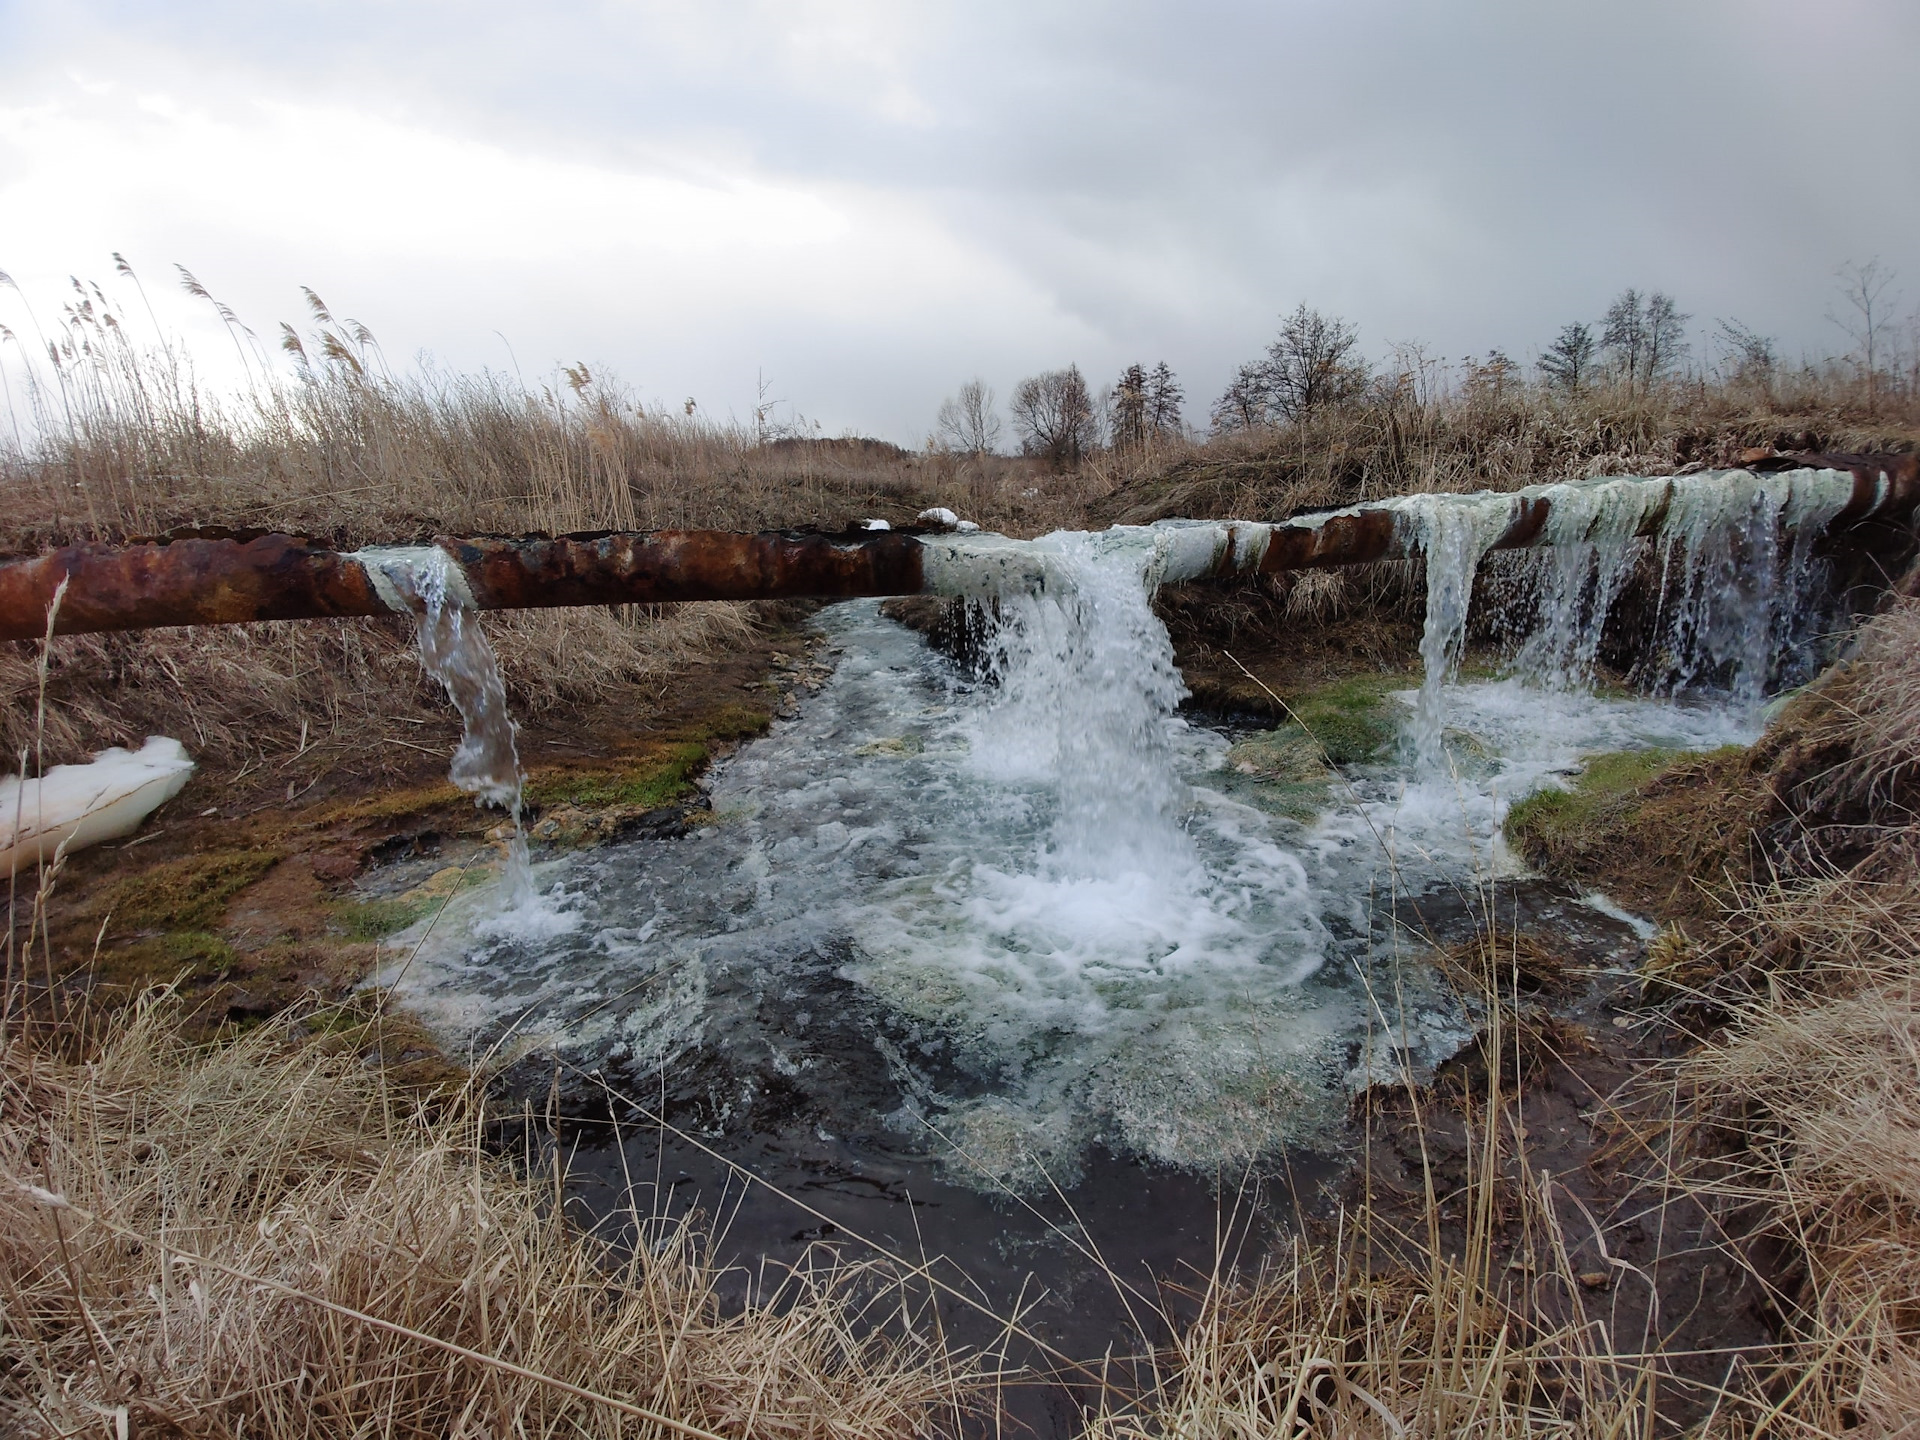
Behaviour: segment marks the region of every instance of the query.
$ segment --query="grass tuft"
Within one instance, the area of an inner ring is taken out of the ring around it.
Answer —
[[[966,1370],[930,1342],[915,1296],[884,1271],[821,1258],[763,1286],[760,1304],[723,1316],[712,1270],[686,1227],[643,1222],[652,1243],[622,1254],[561,1221],[550,1190],[487,1155],[484,1111],[458,1091],[425,1106],[322,1035],[307,1043],[294,1016],[210,1049],[185,1045],[163,1000],[136,1008],[78,1062],[12,1039],[0,1062],[0,1270],[8,1278],[0,1343],[0,1415],[9,1433],[30,1437],[109,1433],[253,1436],[550,1435],[881,1440],[919,1436],[966,1399]],[[903,1325],[892,1335],[854,1329],[865,1304],[896,1308]]]
[[[710,756],[707,746],[699,742],[676,742],[619,769],[577,768],[534,778],[527,786],[527,798],[542,807],[565,804],[586,808],[627,807],[651,809],[682,799],[693,792],[693,780],[705,767]]]

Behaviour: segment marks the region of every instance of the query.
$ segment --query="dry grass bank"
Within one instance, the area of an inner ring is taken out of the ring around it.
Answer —
[[[1691,465],[1726,465],[1750,448],[1847,452],[1911,451],[1920,441],[1920,396],[1900,392],[1868,408],[1852,381],[1839,373],[1804,373],[1764,388],[1744,383],[1679,382],[1643,394],[1600,385],[1571,396],[1519,380],[1478,384],[1470,371],[1465,384],[1441,386],[1406,375],[1386,378],[1352,401],[1315,410],[1284,427],[1232,432],[1190,448],[1165,451],[1132,463],[1105,462],[1110,483],[1091,509],[1101,519],[1139,523],[1169,516],[1265,519],[1403,493],[1503,490],[1596,474],[1662,474]]]
[[[1420,1193],[1395,1204],[1369,1181],[1317,1240],[1298,1240],[1247,1284],[1215,1279],[1204,1294],[1200,1316],[1164,1355],[1159,1389],[1134,1403],[1109,1407],[1089,1428],[1101,1440],[1198,1440],[1205,1437],[1401,1440],[1405,1437],[1564,1437],[1574,1440],[1653,1435],[1670,1428],[1672,1367],[1612,1303],[1618,1270],[1595,1272],[1578,1234],[1587,1222],[1576,1198],[1530,1149],[1520,1087],[1498,1081],[1464,1106],[1465,1175],[1457,1188],[1425,1166]],[[1473,981],[1491,1003],[1474,1062],[1495,1078],[1526,1069],[1527,1032],[1501,998],[1497,967],[1481,967]],[[1411,1107],[1415,1134],[1434,1097],[1413,1092],[1398,1098]],[[1695,1415],[1708,1408],[1698,1393],[1686,1396]]]
[[[832,1259],[784,1279],[746,1312],[723,1318],[694,1233],[643,1224],[655,1242],[639,1253],[615,1253],[559,1218],[552,1183],[516,1174],[483,1147],[484,1113],[467,1094],[411,1095],[328,1037],[330,1011],[288,1018],[211,1050],[185,1046],[163,999],[128,1013],[94,1044],[10,1035],[0,1046],[0,1277],[4,1277],[0,1410],[7,1432],[24,1436],[677,1436],[902,1437],[922,1434],[968,1399],[968,1378],[918,1321],[926,1298],[878,1271]]]
[[[1774,1383],[1800,1387],[1790,1409],[1809,1426],[1882,1435],[1914,1434],[1920,1407],[1920,732],[1920,601],[1902,600],[1866,629],[1855,659],[1829,676],[1814,698],[1820,746],[1809,748],[1797,791],[1788,794],[1791,843],[1776,844],[1780,875],[1739,889],[1726,932],[1693,963],[1707,970],[1732,1022],[1677,1065],[1677,1077],[1694,1098],[1687,1129],[1698,1156],[1686,1179],[1720,1202],[1750,1251],[1776,1271],[1799,1347],[1791,1373]]]

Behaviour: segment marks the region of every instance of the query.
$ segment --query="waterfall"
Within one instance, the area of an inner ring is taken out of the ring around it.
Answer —
[[[1636,537],[1642,525],[1665,497],[1663,489],[1632,477],[1549,486],[1540,493],[1551,502],[1545,536],[1551,547],[1540,560],[1545,572],[1539,579],[1537,621],[1514,658],[1515,671],[1533,682],[1554,689],[1583,688],[1591,684],[1605,622],[1645,547]]]
[[[1544,550],[1536,562],[1535,616],[1512,659],[1512,671],[1521,681],[1557,691],[1591,686],[1603,633],[1613,607],[1650,553],[1658,560],[1657,608],[1646,653],[1636,670],[1645,687],[1668,696],[1706,685],[1724,687],[1736,706],[1751,712],[1773,685],[1798,680],[1806,666],[1806,595],[1814,578],[1813,545],[1851,497],[1851,478],[1836,471],[1803,471],[1758,475],[1743,471],[1702,472],[1665,481],[1623,476],[1535,487],[1525,497],[1548,503]],[[1481,559],[1518,513],[1519,496],[1483,492],[1473,495],[1414,496],[1388,503],[1426,559],[1427,609],[1421,648],[1424,672],[1412,733],[1419,770],[1433,776],[1444,767],[1444,688],[1456,673],[1464,643],[1475,572]]]
[[[1848,498],[1844,486],[1818,483],[1816,472],[1754,477],[1737,471],[1690,477],[1697,482],[1677,491],[1660,538],[1660,619],[1656,645],[1643,669],[1654,687],[1672,693],[1722,676],[1737,704],[1755,706],[1775,679],[1793,681],[1803,632],[1801,600],[1812,578],[1812,546]]]
[[[1044,858],[1047,869],[1063,878],[1189,872],[1197,866],[1191,841],[1178,824],[1185,790],[1176,776],[1166,723],[1187,690],[1174,663],[1172,642],[1151,606],[1156,549],[1150,533],[1118,531],[1097,534],[1061,532],[1035,542],[1054,561],[1052,585],[1003,597],[990,645],[990,667],[1000,694],[984,716],[978,753],[1004,772],[1051,780],[1059,799]]]
[[[1422,772],[1437,772],[1443,761],[1443,687],[1456,674],[1463,650],[1474,579],[1479,562],[1508,524],[1511,504],[1508,496],[1484,494],[1468,496],[1423,495],[1404,498],[1399,507],[1405,520],[1413,526],[1426,559],[1427,607],[1420,649],[1425,677],[1418,698],[1412,733],[1416,760]]]

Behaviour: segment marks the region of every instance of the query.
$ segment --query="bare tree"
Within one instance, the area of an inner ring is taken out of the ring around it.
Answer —
[[[1845,309],[1838,316],[1830,309],[1827,318],[1845,331],[1856,342],[1856,362],[1863,366],[1867,384],[1869,413],[1876,412],[1879,361],[1897,296],[1890,298],[1886,294],[1897,274],[1876,257],[1864,263],[1850,262],[1841,266],[1835,273],[1840,282],[1840,295]]]
[[[1685,326],[1691,316],[1678,310],[1672,298],[1660,291],[1648,295],[1646,310],[1646,351],[1645,388],[1650,389],[1677,368],[1687,355],[1688,347],[1685,337]]]
[[[1211,408],[1210,419],[1214,429],[1218,432],[1255,429],[1270,422],[1268,398],[1269,392],[1266,362],[1256,361],[1241,365],[1226,390]]]
[[[1464,391],[1470,401],[1499,404],[1505,400],[1509,390],[1519,381],[1520,367],[1502,351],[1496,348],[1489,351],[1484,360],[1477,360],[1470,356],[1464,360]]]
[[[1553,343],[1536,364],[1548,384],[1570,395],[1578,394],[1591,377],[1596,360],[1597,346],[1590,326],[1581,322],[1571,322],[1564,326]]]
[[[1367,364],[1355,356],[1357,332],[1348,322],[1325,316],[1303,303],[1283,321],[1279,337],[1268,347],[1267,372],[1270,404],[1284,417],[1296,420],[1319,408],[1353,398],[1363,390],[1368,378]]]
[[[1232,383],[1213,407],[1212,418],[1217,430],[1245,429],[1282,420],[1297,420],[1322,407],[1350,400],[1364,391],[1370,375],[1367,364],[1355,354],[1358,334],[1350,323],[1323,314],[1303,304],[1283,320],[1279,336],[1268,346],[1265,359],[1240,366]]]
[[[1641,370],[1645,347],[1645,304],[1637,289],[1629,288],[1621,293],[1610,306],[1604,317],[1601,343],[1616,370],[1623,375],[1630,391],[1634,388]]]
[[[1160,439],[1178,438],[1183,432],[1181,409],[1185,393],[1168,364],[1162,360],[1150,371],[1139,362],[1128,366],[1108,393],[1106,406],[1111,443],[1115,449],[1143,448]]]
[[[1737,319],[1723,318],[1718,322],[1714,337],[1720,346],[1722,371],[1733,381],[1757,384],[1764,388],[1770,388],[1778,360],[1775,343],[1772,337],[1760,334]]]
[[[1076,364],[1022,380],[1014,390],[1009,406],[1015,427],[1020,434],[1023,453],[1043,457],[1057,470],[1076,467],[1097,441],[1097,416],[1092,397]]]
[[[1148,373],[1142,365],[1136,363],[1128,366],[1113,387],[1109,405],[1109,424],[1112,443],[1116,450],[1145,448],[1152,433],[1149,415]]]
[[[937,416],[937,439],[944,448],[966,454],[978,455],[992,453],[998,446],[1002,432],[994,391],[977,378],[962,385],[956,395],[943,401]]]
[[[1678,310],[1672,298],[1660,291],[1644,294],[1630,287],[1614,300],[1604,319],[1601,344],[1631,392],[1648,393],[1677,366],[1687,351],[1683,328],[1690,316]]]
[[[1166,438],[1178,438],[1185,432],[1182,411],[1184,392],[1167,362],[1161,360],[1147,378],[1147,423],[1156,435]]]

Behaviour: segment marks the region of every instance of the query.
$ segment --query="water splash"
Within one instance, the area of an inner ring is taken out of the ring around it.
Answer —
[[[1559,691],[1591,688],[1605,626],[1636,572],[1652,553],[1658,560],[1658,605],[1638,678],[1656,693],[1675,695],[1706,685],[1724,690],[1741,710],[1752,713],[1771,688],[1805,678],[1814,661],[1807,639],[1815,620],[1806,599],[1816,577],[1815,544],[1851,496],[1852,478],[1830,470],[1769,474],[1722,470],[1659,480],[1616,476],[1531,488],[1523,496],[1549,504],[1536,576],[1534,620],[1513,657],[1512,672],[1528,684]],[[1421,649],[1425,672],[1411,733],[1419,772],[1432,777],[1444,771],[1445,688],[1459,671],[1477,565],[1519,512],[1520,496],[1484,492],[1466,496],[1416,496],[1389,503],[1426,557],[1427,611]]]
[[[1136,532],[1056,533],[1034,543],[1054,560],[1054,583],[1043,591],[1005,596],[988,646],[990,671],[998,686],[998,698],[984,713],[973,752],[986,773],[1002,779],[1047,781],[1056,791],[1057,808],[1042,861],[1053,876],[1088,878],[1122,873],[1191,873],[1198,864],[1192,843],[1179,824],[1186,789],[1176,776],[1167,721],[1188,692],[1176,667],[1171,640],[1151,607],[1154,536]]]

